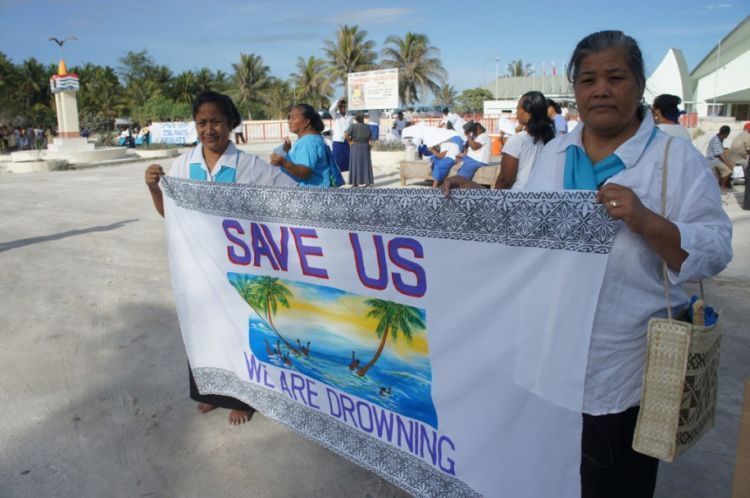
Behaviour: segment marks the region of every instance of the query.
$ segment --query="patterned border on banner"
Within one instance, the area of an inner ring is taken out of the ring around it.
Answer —
[[[480,189],[457,190],[449,199],[431,189],[324,189],[211,183],[166,177],[162,181],[165,192],[180,207],[212,215],[272,223],[293,224],[323,228],[375,232],[409,236],[497,243],[509,246],[557,249],[587,253],[608,254],[618,225],[595,200],[595,193],[578,191],[542,192],[514,192]]]
[[[373,472],[416,496],[433,497],[482,497],[478,493],[456,478],[443,473],[417,458],[399,449],[365,434],[323,413],[304,407],[281,394],[248,382],[243,382],[232,372],[217,368],[204,367],[192,369],[193,374],[202,394],[216,394],[236,397],[246,402],[270,418],[313,440],[336,453]]]

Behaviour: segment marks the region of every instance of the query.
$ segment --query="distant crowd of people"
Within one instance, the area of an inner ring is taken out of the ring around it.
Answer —
[[[38,150],[46,147],[48,143],[52,142],[55,135],[54,131],[50,128],[34,127],[29,126],[25,127],[18,127],[0,126],[0,152],[7,152],[29,150]]]
[[[150,144],[150,131],[151,121],[149,120],[144,127],[139,127],[138,125],[130,126],[123,128],[118,137],[118,145],[129,148],[133,148],[139,145],[146,145]]]

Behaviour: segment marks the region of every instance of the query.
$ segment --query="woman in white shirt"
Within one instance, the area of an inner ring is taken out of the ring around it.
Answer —
[[[524,94],[519,100],[517,108],[517,117],[519,124],[523,126],[523,130],[509,138],[503,147],[501,159],[501,170],[496,180],[495,189],[512,189],[517,190],[523,188],[533,167],[535,159],[546,143],[553,139],[555,135],[554,123],[548,116],[546,99],[542,93],[536,91],[532,91]]]
[[[672,136],[691,140],[688,130],[679,124],[679,117],[682,113],[677,106],[681,103],[681,99],[677,96],[667,94],[663,94],[655,97],[652,108],[654,120],[660,129],[666,133]]]
[[[579,42],[569,62],[568,77],[573,86],[581,122],[572,132],[557,139],[542,150],[525,190],[598,190],[597,197],[611,217],[622,221],[609,255],[592,328],[580,332],[591,336],[583,402],[581,475],[582,497],[650,497],[655,488],[659,460],[633,451],[632,442],[639,409],[646,350],[647,323],[651,316],[667,316],[661,269],[662,261],[668,265],[671,300],[677,315],[689,301],[682,287],[686,281],[712,277],[724,269],[731,258],[731,223],[723,210],[719,190],[700,153],[688,141],[671,139],[656,128],[649,112],[640,102],[646,85],[642,54],[635,40],[619,31],[603,31],[589,35]],[[660,216],[663,157],[668,146],[669,160],[665,217]],[[448,181],[442,188],[446,194],[451,186]]]
[[[248,154],[238,149],[229,140],[231,130],[241,122],[240,114],[234,104],[228,96],[212,92],[202,92],[193,103],[193,112],[199,143],[196,147],[178,157],[173,163],[170,172],[170,176],[194,180],[221,183],[241,183],[269,185],[296,186],[296,182],[290,177],[254,155]],[[203,414],[218,408],[230,409],[229,422],[233,425],[238,425],[249,421],[254,409],[243,402],[229,396],[201,394],[189,368],[190,398],[198,402],[198,410]],[[164,203],[159,181],[164,172],[160,164],[152,164],[145,170],[145,182],[149,189],[155,209],[160,215],[164,217]]]
[[[453,140],[448,140],[432,148],[433,157],[432,162],[432,172],[433,182],[432,187],[435,188],[439,187],[448,174],[455,163],[455,161],[460,152],[459,146]]]

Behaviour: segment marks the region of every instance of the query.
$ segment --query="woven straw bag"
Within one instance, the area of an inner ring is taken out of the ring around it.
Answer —
[[[701,282],[701,298],[693,306],[693,324],[672,318],[666,263],[662,263],[668,318],[653,318],[649,321],[647,355],[643,383],[641,405],[633,442],[633,450],[669,462],[685,451],[713,426],[716,406],[720,337],[720,320],[710,326],[704,326],[703,299],[703,287]],[[662,182],[662,217],[666,211],[667,151],[669,146],[668,142],[665,153]]]

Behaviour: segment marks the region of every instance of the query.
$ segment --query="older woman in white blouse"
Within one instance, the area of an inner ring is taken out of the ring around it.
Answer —
[[[584,416],[581,471],[583,496],[653,496],[658,460],[632,451],[631,444],[639,407],[646,352],[646,333],[649,317],[667,315],[661,268],[662,260],[668,264],[672,305],[683,309],[689,300],[682,286],[687,281],[711,277],[722,271],[731,259],[731,223],[723,209],[718,188],[698,151],[687,140],[674,140],[656,128],[650,113],[640,104],[645,82],[642,57],[636,41],[618,31],[604,31],[587,36],[579,43],[571,59],[569,72],[582,125],[549,143],[538,158],[525,190],[598,189],[598,198],[612,217],[622,221],[608,260],[592,330],[583,408]],[[665,217],[660,216],[663,160],[667,146],[669,160]]]

